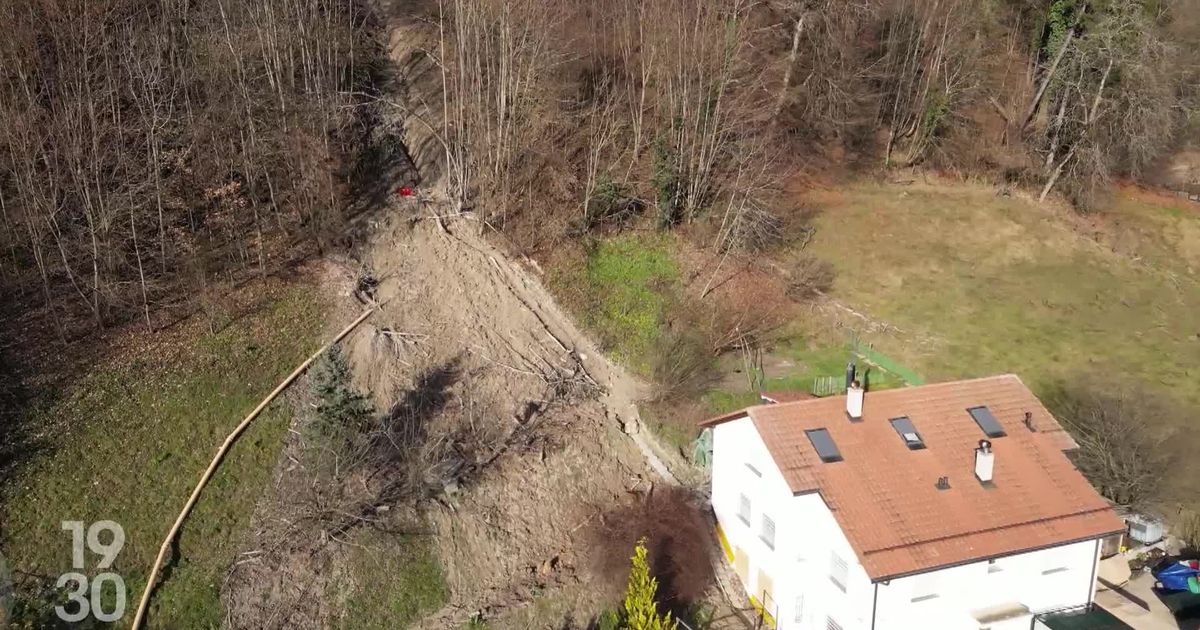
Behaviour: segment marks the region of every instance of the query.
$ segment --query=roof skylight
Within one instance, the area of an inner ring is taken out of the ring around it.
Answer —
[[[986,406],[977,406],[966,409],[967,411],[983,431],[990,438],[1005,437],[1006,433],[998,421]]]
[[[900,416],[890,420],[891,424],[906,445],[911,450],[917,450],[926,448],[924,442],[910,418],[906,416]]]
[[[804,431],[823,462],[831,463],[844,460],[827,429],[819,428]]]

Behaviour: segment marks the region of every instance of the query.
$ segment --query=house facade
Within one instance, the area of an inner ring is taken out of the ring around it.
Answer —
[[[1086,605],[1092,601],[1101,539],[1123,530],[1123,523],[1062,453],[1076,445],[1015,375],[868,393],[852,386],[845,396],[761,405],[705,422],[713,431],[711,500],[725,552],[748,594],[782,629],[852,630],[925,628],[1014,630],[1030,628],[1037,613]]]

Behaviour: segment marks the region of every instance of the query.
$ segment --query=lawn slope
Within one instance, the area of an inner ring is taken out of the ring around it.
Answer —
[[[256,286],[251,303],[242,305],[232,323],[213,335],[202,321],[192,321],[150,338],[150,346],[130,350],[94,369],[51,405],[32,412],[36,424],[53,428],[46,453],[33,461],[7,489],[0,505],[0,548],[10,564],[21,573],[51,579],[71,569],[71,535],[60,530],[60,521],[113,519],[124,528],[127,540],[112,569],[127,583],[129,601],[124,623],[129,623],[160,542],[219,443],[250,409],[319,344],[323,306],[308,288]],[[272,471],[291,413],[282,399],[271,406],[240,439],[209,484],[181,533],[177,558],[166,568],[167,579],[156,595],[151,613],[151,627],[212,628],[221,625],[220,587],[257,500]],[[88,555],[86,574],[96,575],[95,556]]]
[[[1059,380],[1101,374],[1170,387],[1186,401],[1200,402],[1200,281],[1200,206],[1134,191],[1121,191],[1107,212],[1087,220],[1016,197],[997,196],[992,188],[967,185],[890,185],[866,183],[810,194],[808,200],[823,211],[810,251],[835,263],[838,272],[833,297],[899,329],[871,341],[932,381],[1014,371],[1036,390],[1045,390]]]

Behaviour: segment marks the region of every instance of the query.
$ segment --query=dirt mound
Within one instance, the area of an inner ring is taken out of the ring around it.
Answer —
[[[467,482],[448,482],[435,501],[424,503],[422,518],[434,535],[449,591],[449,604],[418,625],[431,628],[460,625],[479,610],[489,617],[532,602],[532,595],[563,587],[572,593],[571,614],[586,618],[603,593],[569,587],[592,580],[592,566],[580,560],[593,542],[588,525],[627,500],[629,492],[643,492],[661,482],[638,445],[652,451],[647,442],[634,442],[622,429],[637,425],[635,402],[641,384],[602,357],[566,317],[527,270],[512,263],[476,233],[476,224],[463,220],[443,231],[432,221],[405,219],[423,212],[411,208],[398,210],[378,228],[359,265],[345,265],[327,280],[344,297],[342,319],[361,308],[351,297],[364,269],[370,272],[369,294],[382,309],[344,343],[358,388],[372,393],[377,409],[388,409],[419,385],[420,376],[439,366],[455,364],[455,381],[447,383],[435,416],[452,416],[486,435],[521,436],[502,441]],[[281,538],[272,523],[295,522],[282,507],[301,480],[294,457],[284,455],[274,500],[266,501],[247,560],[232,572],[226,597],[234,627],[306,626],[334,624],[337,605],[313,603],[345,576],[345,549],[322,528]]]
[[[598,353],[554,303],[539,283],[477,235],[475,223],[461,222],[442,233],[432,221],[418,221],[414,227],[398,218],[364,261],[379,280],[374,299],[386,305],[371,327],[355,338],[351,358],[357,372],[372,392],[384,392],[411,366],[458,356],[471,380],[472,404],[479,416],[516,424],[536,409],[551,440],[540,451],[499,459],[478,484],[428,514],[436,531],[451,593],[450,613],[501,607],[522,600],[520,591],[579,579],[573,558],[580,554],[585,524],[653,475],[633,443],[622,433],[618,415],[636,418],[634,404],[641,385]],[[604,392],[599,399],[559,405],[549,399],[557,389],[574,383],[594,383]],[[380,336],[396,338],[415,340],[399,345],[380,341]]]

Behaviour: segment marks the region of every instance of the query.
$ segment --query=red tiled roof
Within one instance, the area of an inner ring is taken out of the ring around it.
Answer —
[[[951,565],[1103,536],[1124,529],[1123,522],[1062,453],[1076,444],[1026,386],[1013,374],[978,379],[867,393],[862,421],[850,422],[845,412],[845,396],[757,406],[701,423],[707,426],[749,415],[793,493],[820,492],[873,581]],[[993,483],[986,487],[974,477],[975,446],[986,437],[965,409],[985,404],[1008,434],[991,440],[995,456]],[[826,427],[845,460],[829,464],[820,461],[804,430]],[[888,420],[902,415],[910,418],[927,448],[910,451]],[[937,479],[949,477],[949,490],[936,489]],[[1026,412],[1032,413],[1033,432],[1023,422]]]

